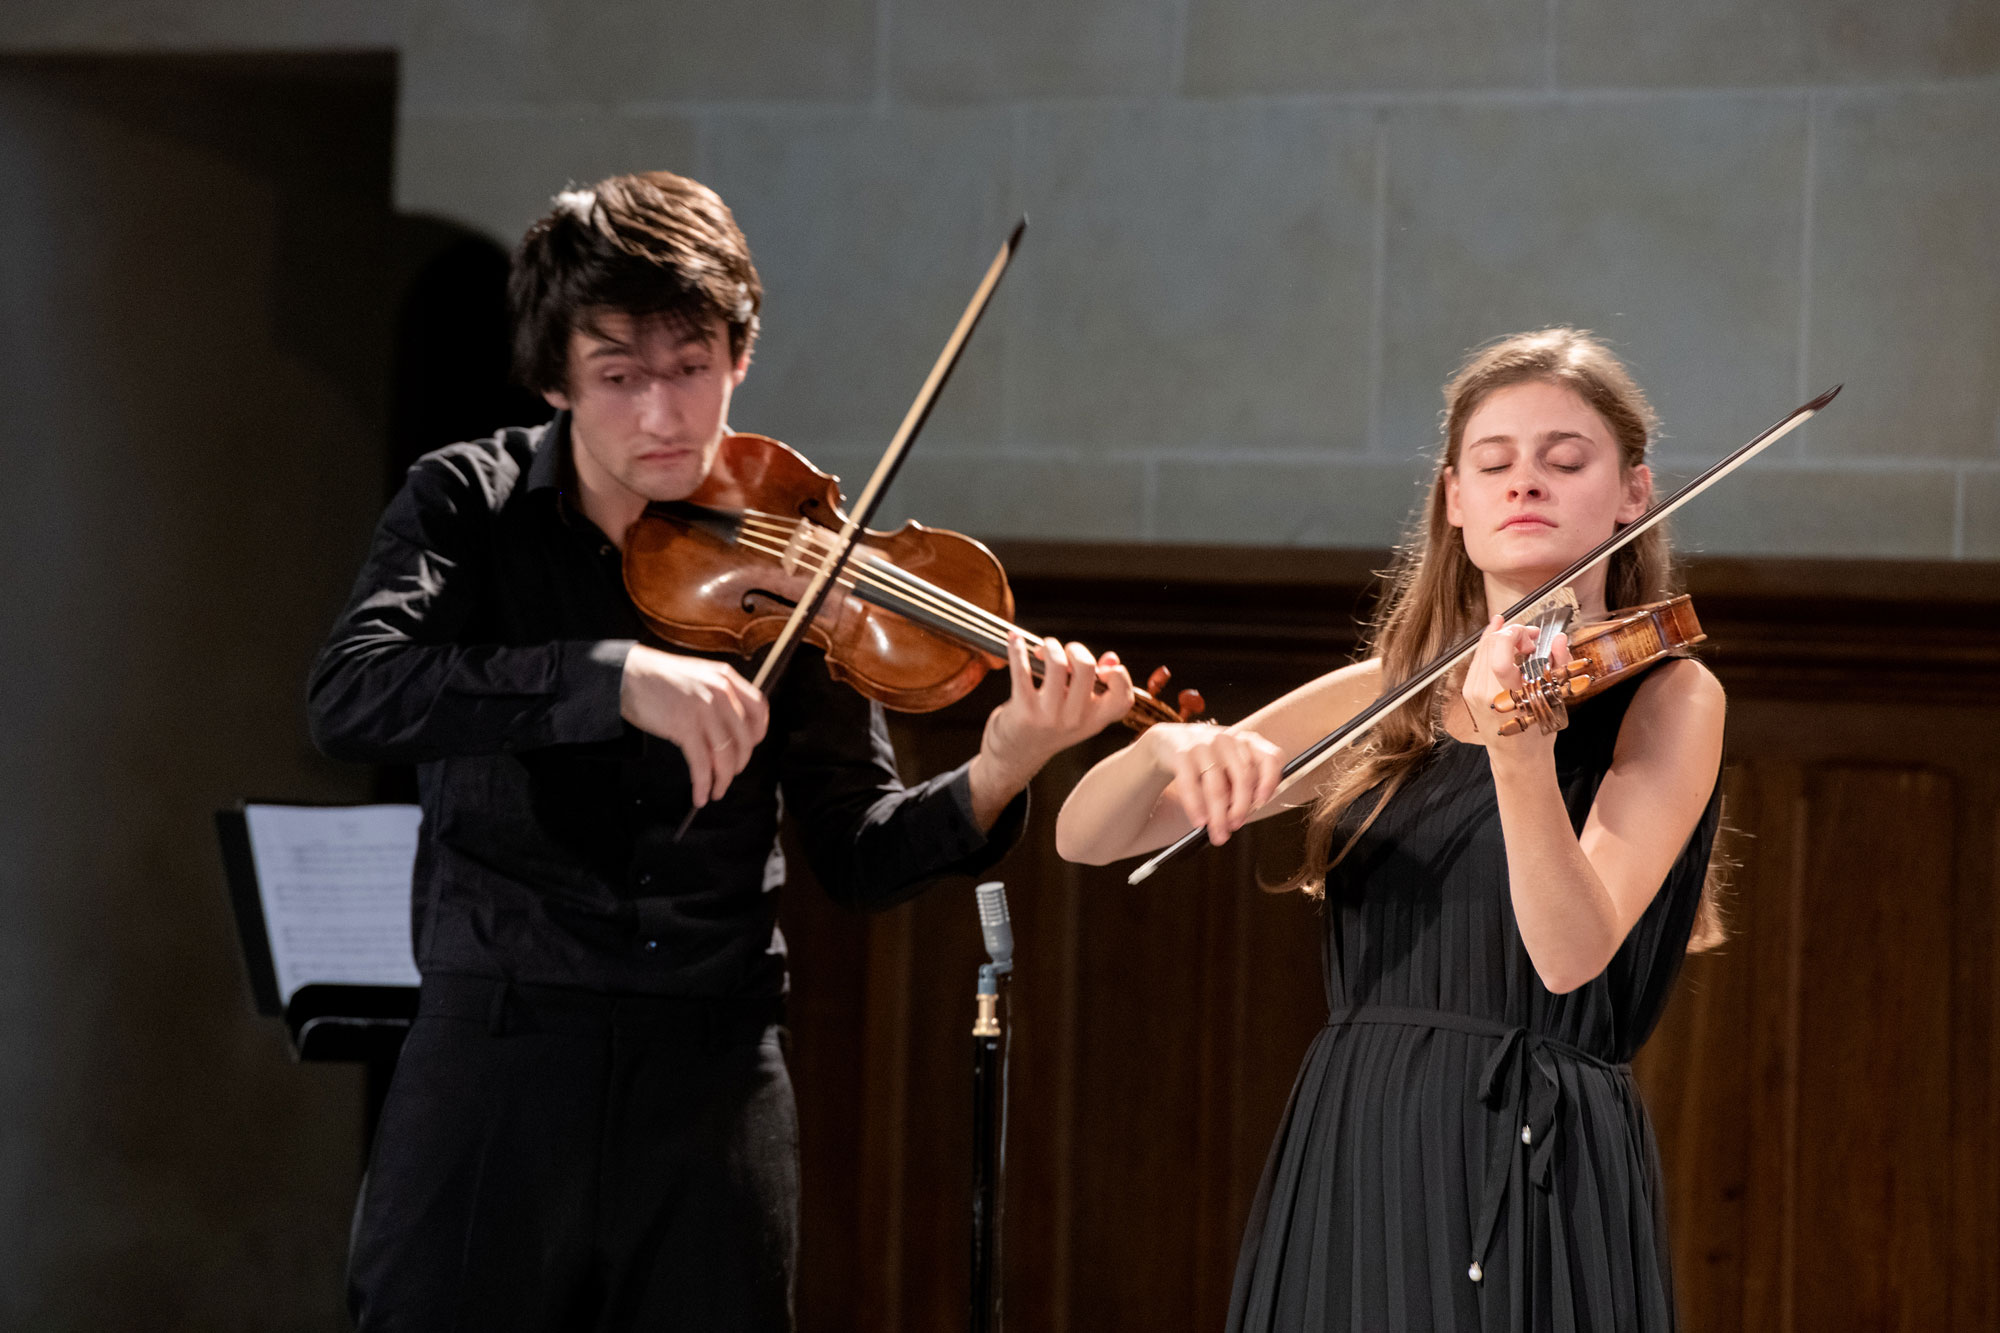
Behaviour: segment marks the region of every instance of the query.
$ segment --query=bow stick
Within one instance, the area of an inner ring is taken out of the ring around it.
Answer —
[[[850,507],[847,522],[823,559],[751,683],[768,697],[772,684],[785,669],[807,626],[812,622],[851,555],[886,490],[894,478],[987,307],[1018,246],[1028,221],[1023,215],[998,251],[857,501]],[[697,813],[691,808],[675,837],[683,836]]]
[[[1840,392],[1839,384],[1801,407],[1682,486],[1679,490],[1621,529],[1561,573],[1510,607],[1503,619],[1511,623],[1586,570],[1617,552],[1816,414]],[[1382,696],[1358,714],[1287,762],[1281,771],[1281,784],[1357,741],[1380,720],[1427,689],[1474,653],[1484,630],[1474,632]],[[1139,866],[1127,878],[1133,886],[1149,878],[1158,868],[1201,840],[1208,830],[1203,826],[1194,828]]]

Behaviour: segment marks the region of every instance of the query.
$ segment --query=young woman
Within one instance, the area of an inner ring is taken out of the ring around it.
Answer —
[[[1089,772],[1059,815],[1058,847],[1068,859],[1099,864],[1157,849],[1199,824],[1219,843],[1246,823],[1300,803],[1277,792],[1279,766],[1472,630],[1486,627],[1470,668],[1380,723],[1362,746],[1301,786],[1318,792],[1297,887],[1325,895],[1328,1022],[1309,1048],[1249,1219],[1232,1298],[1230,1329],[1669,1329],[1675,1322],[1656,1148],[1627,1064],[1655,1025],[1691,935],[1720,935],[1705,882],[1717,823],[1724,706],[1721,688],[1697,661],[1678,658],[1572,708],[1567,730],[1500,736],[1495,693],[1520,683],[1532,632],[1501,626],[1498,614],[1648,508],[1650,407],[1617,359],[1587,334],[1557,329],[1510,337],[1475,354],[1446,388],[1445,440],[1428,503],[1394,573],[1367,658],[1309,683],[1230,728],[1160,725]],[[1668,550],[1657,528],[1574,584],[1584,618],[1667,596]]]

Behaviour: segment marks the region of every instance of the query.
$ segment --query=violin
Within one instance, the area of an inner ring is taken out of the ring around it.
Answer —
[[[1628,609],[1569,633],[1570,662],[1562,669],[1539,663],[1539,655],[1531,657],[1527,683],[1519,690],[1501,690],[1492,701],[1496,712],[1514,714],[1499,729],[1503,737],[1519,733],[1531,722],[1539,724],[1545,734],[1559,729],[1567,723],[1566,708],[1639,673],[1666,657],[1684,655],[1688,647],[1706,640],[1688,594]]]
[[[792,448],[760,434],[726,436],[704,484],[684,500],[651,504],[627,534],[622,571],[628,592],[648,627],[664,641],[690,649],[748,655],[776,641],[847,520],[841,510],[838,479],[819,470]],[[1003,568],[986,546],[962,534],[909,522],[893,533],[867,529],[803,636],[823,650],[830,674],[888,708],[911,712],[935,711],[965,697],[989,671],[1004,668],[1014,602]],[[1158,668],[1124,720],[1136,731],[1158,722],[1187,722],[1206,708],[1198,691],[1181,690],[1174,705],[1160,699],[1171,673]],[[1031,655],[1030,667],[1039,681],[1045,664]]]

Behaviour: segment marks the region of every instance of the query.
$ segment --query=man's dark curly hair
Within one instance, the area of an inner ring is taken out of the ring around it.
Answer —
[[[727,328],[732,359],[747,357],[757,335],[762,286],[743,235],[721,197],[701,184],[664,171],[614,176],[585,189],[569,189],[556,196],[550,211],[529,228],[515,254],[509,284],[515,376],[536,392],[568,392],[568,344],[573,328],[595,333],[594,318],[604,311],[621,311],[635,318],[661,318],[677,332],[697,333],[719,319]]]

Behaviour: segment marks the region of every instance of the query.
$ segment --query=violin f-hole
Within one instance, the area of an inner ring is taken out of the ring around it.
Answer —
[[[769,600],[788,613],[798,605],[796,599],[790,599],[768,589],[759,587],[746,590],[741,598],[740,607],[745,615],[756,615],[759,609],[753,600],[761,597]]]

